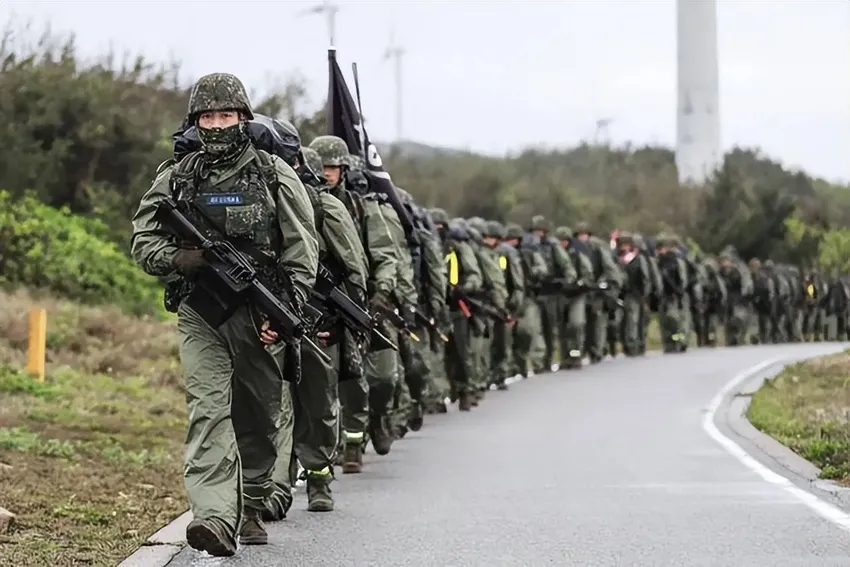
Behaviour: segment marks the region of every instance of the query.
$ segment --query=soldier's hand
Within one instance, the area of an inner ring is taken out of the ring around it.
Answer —
[[[205,263],[203,256],[203,250],[199,249],[184,249],[180,248],[176,253],[173,259],[172,263],[179,273],[185,276],[190,276],[195,274]]]
[[[270,321],[265,321],[260,329],[260,340],[263,344],[267,345],[271,345],[276,343],[278,339],[278,334],[274,331],[270,329]]]

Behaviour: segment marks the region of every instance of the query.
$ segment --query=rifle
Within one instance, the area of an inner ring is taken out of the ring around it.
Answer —
[[[418,343],[420,340],[419,336],[409,328],[406,321],[400,313],[398,308],[382,305],[378,305],[377,308],[381,316],[388,320],[392,326],[408,335],[412,339]]]
[[[610,292],[611,288],[608,282],[603,281],[596,284],[588,284],[584,282],[578,282],[564,287],[564,295],[569,298],[573,298],[588,293],[600,293],[608,309],[613,310],[624,306],[623,301],[618,297],[613,296]]]
[[[398,349],[396,345],[377,328],[375,320],[334,282],[333,273],[325,266],[320,264],[317,273],[316,283],[312,291],[312,297],[310,304],[325,316],[335,313],[339,315],[344,326],[357,336],[362,338],[369,337],[370,344],[375,345],[375,350]]]
[[[415,317],[418,323],[426,328],[432,335],[436,335],[441,341],[445,342],[449,341],[448,337],[440,330],[435,318],[427,316],[423,311],[417,307],[413,309]]]
[[[459,306],[466,317],[469,318],[476,312],[495,321],[505,323],[511,323],[513,319],[512,315],[506,310],[484,301],[470,296],[455,286],[452,290],[453,297],[458,301]]]
[[[158,204],[155,216],[156,220],[173,232],[177,237],[200,247],[206,262],[204,277],[198,278],[197,285],[215,305],[211,308],[196,309],[203,319],[214,328],[226,320],[242,305],[251,304],[268,320],[269,328],[289,344],[295,344],[300,340],[319,358],[329,364],[331,359],[318,345],[305,335],[307,328],[303,319],[277,298],[273,292],[262,282],[250,259],[227,240],[210,240],[185,216],[174,199],[166,198]],[[307,304],[304,310],[313,315],[313,308]],[[193,207],[191,203],[186,202],[186,206]]]

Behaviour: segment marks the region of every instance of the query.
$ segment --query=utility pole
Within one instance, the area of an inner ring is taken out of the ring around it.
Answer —
[[[301,17],[314,14],[325,14],[326,23],[328,32],[330,46],[335,46],[335,17],[339,10],[339,6],[331,0],[323,0],[321,3],[313,7],[303,11],[299,15]]]
[[[402,142],[403,124],[402,63],[403,57],[406,51],[396,42],[394,29],[390,36],[390,41],[384,55],[384,59],[394,59],[394,63],[396,107],[396,143]]]

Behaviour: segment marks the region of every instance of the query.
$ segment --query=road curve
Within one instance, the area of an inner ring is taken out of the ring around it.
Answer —
[[[382,458],[368,452],[364,474],[340,477],[334,486],[338,510],[330,514],[306,513],[304,492],[300,492],[287,520],[270,526],[270,546],[242,547],[234,558],[218,561],[186,548],[173,559],[169,566],[458,566],[617,565],[803,566],[850,565],[850,534],[823,518],[780,485],[768,483],[708,435],[703,426],[704,415],[713,398],[734,376],[770,358],[798,359],[839,351],[841,344],[803,344],[694,351],[683,355],[650,356],[639,360],[616,359],[578,372],[539,376],[514,385],[509,392],[492,392],[476,411],[432,417],[422,430],[395,444],[390,454]]]

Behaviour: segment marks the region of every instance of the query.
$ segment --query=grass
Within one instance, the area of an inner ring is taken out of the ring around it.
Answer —
[[[755,427],[779,441],[821,469],[821,478],[836,480],[850,486],[850,351],[804,362],[788,367],[774,379],[767,381],[753,397],[748,413],[748,418]]]
[[[185,402],[177,357],[175,329],[172,324],[130,318],[117,309],[79,306],[49,297],[37,297],[24,292],[0,293],[0,487],[0,505],[18,515],[12,531],[0,536],[0,564],[17,566],[72,565],[116,565],[159,528],[181,514],[187,508],[182,483],[182,454],[185,431]],[[48,376],[44,384],[19,372],[25,357],[28,309],[37,305],[48,309]]]

